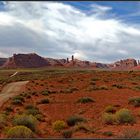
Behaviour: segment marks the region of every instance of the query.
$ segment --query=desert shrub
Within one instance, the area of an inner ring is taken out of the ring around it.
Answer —
[[[5,108],[5,111],[8,112],[13,112],[13,108],[9,106]]]
[[[113,84],[112,87],[116,87],[116,88],[120,89],[124,88],[124,86],[119,84]]]
[[[139,107],[140,105],[140,97],[132,97],[128,99],[128,103],[134,105],[135,107]]]
[[[71,130],[64,130],[62,133],[63,137],[66,138],[71,138],[72,136],[73,131]]]
[[[105,110],[106,113],[115,113],[116,111],[115,107],[114,107],[111,105],[110,105],[106,107]]]
[[[57,131],[59,131],[65,128],[66,127],[66,123],[65,122],[61,120],[59,120],[55,121],[52,125],[53,129]]]
[[[7,137],[10,138],[33,138],[33,132],[28,128],[24,126],[16,126],[11,128],[10,128],[7,133]]]
[[[34,115],[32,116],[39,114],[40,113],[39,109],[34,108],[32,109],[28,109],[24,112],[29,115]]]
[[[78,123],[81,122],[87,121],[83,118],[78,116],[72,116],[67,119],[67,123],[69,126],[73,126]]]
[[[47,96],[51,93],[47,90],[44,91],[40,94]]]
[[[97,81],[101,79],[98,78],[92,78],[91,81]]]
[[[35,91],[33,92],[31,92],[31,94],[36,96],[37,94],[37,92]]]
[[[14,99],[12,102],[13,105],[22,105],[22,101],[18,99]]]
[[[23,125],[29,128],[33,131],[37,130],[36,129],[37,124],[37,120],[34,116],[30,115],[17,115],[14,117],[13,124],[16,125]]]
[[[108,90],[108,87],[105,85],[103,85],[99,87],[99,89],[104,90]]]
[[[126,131],[125,129],[119,137],[120,138],[130,139],[135,138],[140,138],[140,131],[133,129],[126,129]]]
[[[116,121],[115,115],[113,114],[108,113],[104,113],[102,117],[103,123],[107,124],[111,124],[111,125],[115,123]]]
[[[113,136],[113,133],[110,131],[106,131],[102,133],[104,134],[102,135],[109,136]]]
[[[41,104],[46,104],[50,103],[49,99],[45,98],[47,99],[43,99],[38,103]]]
[[[90,132],[91,131],[86,125],[82,124],[77,124],[75,127],[74,131],[78,131],[82,130],[86,132]]]
[[[140,86],[135,86],[134,89],[136,90],[140,90]]]
[[[13,100],[21,100],[19,101],[24,102],[24,97],[23,97],[19,95],[18,95],[14,97],[13,96]]]
[[[31,95],[27,95],[26,97],[27,99],[31,98]]]
[[[115,115],[116,115],[117,122],[120,124],[125,123],[133,123],[134,122],[134,118],[131,113],[128,109],[122,108],[124,109],[119,109],[121,110],[117,111]]]
[[[91,85],[96,85],[96,82],[95,81],[91,81],[90,84]]]
[[[43,115],[41,114],[36,114],[35,116],[38,121],[40,121],[44,122],[45,120]]]
[[[6,125],[7,117],[5,114],[0,114],[0,129],[4,127]]]
[[[77,100],[79,101],[76,102],[80,103],[84,103],[95,102],[92,98],[87,97],[83,97]]]
[[[60,92],[65,93],[74,93],[72,92],[79,90],[77,88],[73,87],[74,88],[69,88],[62,91]]]

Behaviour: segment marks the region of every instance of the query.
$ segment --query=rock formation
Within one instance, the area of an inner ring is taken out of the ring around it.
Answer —
[[[43,58],[38,55],[34,53],[29,53],[31,54],[14,54],[12,57],[8,58],[8,60],[6,62],[3,66],[3,67],[10,68],[34,68],[48,66],[50,65],[48,61],[47,63],[47,59],[46,61],[45,58]]]

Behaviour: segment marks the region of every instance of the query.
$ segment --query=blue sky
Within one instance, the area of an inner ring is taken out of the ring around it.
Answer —
[[[132,58],[139,59],[140,45],[140,2],[115,2],[111,1],[87,2],[71,2],[55,2],[14,2],[0,2],[0,57],[8,57],[15,53],[28,53],[35,52],[45,57],[62,58],[67,58],[74,54],[77,59],[104,62],[106,63],[115,61],[119,59]]]
[[[123,20],[126,20],[126,22],[131,22],[136,23],[140,22],[140,15],[139,17],[140,13],[139,15],[128,16],[131,15],[133,12],[133,14],[139,12],[140,10],[140,2],[134,1],[136,2],[129,1],[123,2],[125,1],[116,1],[118,2],[110,1],[100,1],[96,2],[88,1],[89,2],[83,1],[79,2],[71,1],[72,2],[68,1],[70,2],[64,2],[65,4],[69,4],[84,11],[88,11],[92,8],[90,8],[90,5],[95,4],[97,4],[103,6],[112,7],[112,10],[110,12],[115,14],[116,17],[120,17],[120,19],[123,15]]]

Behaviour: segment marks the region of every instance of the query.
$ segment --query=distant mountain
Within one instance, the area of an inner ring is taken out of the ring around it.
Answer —
[[[7,58],[0,58],[0,66],[2,66],[7,60]]]
[[[33,68],[48,67],[46,66],[53,67],[57,66],[66,67],[73,67],[90,68],[98,68],[102,69],[117,70],[130,70],[136,67],[140,67],[138,62],[138,65],[137,62],[135,59],[128,59],[120,60],[110,64],[99,63],[97,62],[84,61],[76,59],[75,59],[73,55],[70,61],[67,57],[67,59],[63,59],[45,58],[40,56],[34,53],[31,53],[27,54],[13,54],[13,56],[8,58],[0,58],[0,67],[7,68]]]

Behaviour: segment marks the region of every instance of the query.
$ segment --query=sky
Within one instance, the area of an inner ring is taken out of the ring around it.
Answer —
[[[77,2],[71,1],[39,2],[24,2],[0,1],[0,57],[7,57],[12,56],[13,53],[36,53],[44,57],[59,58],[64,58],[71,57],[72,54],[78,59],[85,60],[108,63],[118,60],[122,59],[131,58],[140,59],[140,2],[126,2],[110,1],[88,2],[82,1]]]

